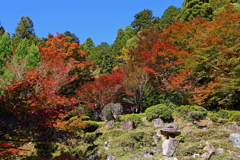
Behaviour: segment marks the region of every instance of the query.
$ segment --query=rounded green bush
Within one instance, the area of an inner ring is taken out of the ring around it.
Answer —
[[[160,104],[152,106],[148,108],[147,108],[145,112],[147,120],[151,121],[152,120],[156,118],[160,118],[164,121],[168,121],[172,119],[172,112],[170,108],[163,104]]]
[[[90,117],[88,116],[83,116],[79,118],[83,121],[87,121],[90,120]]]
[[[214,122],[218,122],[218,117],[217,116],[213,116],[209,118]]]
[[[229,111],[227,110],[219,110],[218,112],[218,116],[221,118],[225,119],[229,119],[230,117]]]
[[[240,121],[240,111],[236,111],[234,112],[233,112],[230,118],[231,120],[236,121]]]
[[[181,118],[188,121],[192,121],[196,120],[197,121],[201,120],[205,118],[208,112],[206,109],[200,106],[198,106],[182,105],[182,106],[175,108],[174,112],[174,116],[178,117],[176,118]]]
[[[141,118],[139,114],[128,114],[126,115],[120,115],[119,118],[120,121],[131,121],[129,120],[133,121],[136,126],[142,122]]]
[[[177,117],[178,118],[180,118],[187,119],[188,113],[191,112],[190,106],[191,107],[190,105],[183,105],[181,106],[180,106],[174,109],[173,115]]]
[[[205,116],[201,113],[203,112],[197,111],[192,111],[188,113],[188,115],[187,120],[190,121],[195,121],[193,120],[198,121],[199,121],[203,119],[204,119]]]
[[[69,121],[73,121],[78,119],[78,116],[73,116],[75,117],[71,117],[69,120]]]

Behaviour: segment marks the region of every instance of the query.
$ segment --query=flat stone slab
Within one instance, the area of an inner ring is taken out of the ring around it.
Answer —
[[[164,129],[160,129],[161,134],[167,136],[177,136],[181,134],[181,131],[179,130],[177,130],[173,128],[162,128]]]

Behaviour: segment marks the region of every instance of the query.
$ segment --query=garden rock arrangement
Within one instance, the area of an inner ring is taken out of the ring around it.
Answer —
[[[174,160],[181,159],[185,160],[193,158],[194,159],[217,159],[222,156],[226,159],[235,159],[240,157],[240,136],[238,126],[234,121],[234,123],[226,119],[225,119],[221,119],[217,122],[210,121],[210,118],[205,118],[207,111],[201,107],[193,106],[189,108],[183,106],[178,108],[176,114],[182,119],[177,119],[173,121],[165,120],[160,117],[152,116],[149,112],[149,116],[144,114],[137,114],[121,115],[119,118],[120,121],[110,121],[105,124],[112,127],[105,129],[105,140],[100,143],[106,154],[106,158],[109,160],[113,159],[120,160],[130,159],[135,160]],[[196,111],[195,116],[188,116],[190,115],[184,112],[191,112]],[[160,106],[162,111],[166,114],[164,107]],[[155,109],[151,111],[152,115],[156,113]],[[232,154],[228,154],[230,149]],[[226,123],[221,123],[224,120]],[[168,117],[165,114],[164,117]],[[198,117],[200,114],[201,118]]]
[[[168,126],[167,124],[167,128],[163,128],[158,131],[160,131],[160,135],[162,138],[163,143],[162,144],[162,152],[163,156],[171,157],[175,151],[175,146],[176,146],[178,142],[175,138],[177,136],[181,134],[181,131],[176,129],[178,129],[178,127],[177,126],[173,124],[169,124]],[[159,136],[159,133],[158,134]]]

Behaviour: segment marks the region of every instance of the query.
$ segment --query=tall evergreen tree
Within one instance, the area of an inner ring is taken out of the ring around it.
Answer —
[[[68,42],[72,43],[75,42],[79,44],[80,42],[79,38],[73,33],[69,32],[71,31],[67,31],[65,32],[64,33],[65,38],[66,37]]]
[[[16,51],[16,56],[18,60],[20,60],[24,58],[28,55],[28,40],[25,38],[19,43],[18,48],[17,46],[15,53]]]
[[[159,23],[159,18],[153,16],[153,14],[151,10],[145,9],[144,10],[136,14],[134,17],[135,18],[133,22],[132,20],[131,26],[137,31],[141,30],[142,29],[146,29],[155,24]]]
[[[124,40],[126,41],[132,37],[134,36],[134,31],[131,27],[129,24],[128,27],[127,25],[123,31],[124,33]]]
[[[114,61],[113,57],[110,52],[110,45],[108,43],[104,42],[103,42],[99,45],[92,51],[91,52],[88,57],[91,61],[95,62],[95,63],[100,70],[100,74],[110,74],[112,71],[114,65]]]
[[[180,13],[181,9],[179,8],[174,7],[176,6],[169,6],[164,12],[160,20],[160,25],[165,28],[166,27],[172,24],[173,24],[174,21],[177,21],[177,17]]]
[[[25,38],[29,40],[31,45],[33,43],[35,43],[35,45],[38,41],[37,36],[35,34],[34,27],[33,29],[34,25],[31,19],[29,18],[31,17],[21,17],[20,23],[19,21],[17,28],[16,26],[15,32],[12,37],[13,45],[16,46],[20,43],[20,40],[25,39]]]
[[[30,68],[34,68],[39,65],[40,61],[40,53],[38,47],[34,44],[33,43],[30,47],[30,49],[29,49],[27,57],[28,57],[28,61],[27,66]]]
[[[4,67],[7,61],[9,60],[12,55],[12,47],[9,34],[7,33],[9,32],[5,32],[1,37],[0,35],[0,74],[2,74],[2,72],[4,69]]]
[[[89,36],[84,43],[79,47],[88,54],[92,53],[91,52],[95,47],[95,45],[93,41]]]
[[[114,42],[111,46],[110,51],[113,61],[113,65],[116,66],[121,64],[121,61],[117,61],[116,57],[121,55],[122,53],[122,49],[124,46],[126,42],[125,43],[124,36],[124,32],[122,28],[119,28],[117,34],[116,38]]]
[[[199,16],[206,20],[212,20],[213,18],[213,9],[209,3],[209,0],[184,0],[181,11],[180,15],[178,17],[180,21],[188,21],[193,19],[198,16]]]
[[[0,36],[4,34],[5,33],[5,29],[4,28],[1,24],[1,21],[0,23]]]

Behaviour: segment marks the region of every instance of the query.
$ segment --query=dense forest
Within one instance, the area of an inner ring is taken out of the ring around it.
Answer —
[[[38,150],[38,157],[50,157],[56,143],[65,143],[72,138],[82,139],[86,133],[91,132],[97,126],[96,122],[104,120],[102,110],[110,103],[119,103],[123,101],[136,104],[132,109],[133,114],[143,113],[147,108],[159,104],[164,104],[172,110],[183,105],[195,105],[203,107],[208,110],[217,112],[221,109],[230,110],[239,110],[240,104],[240,0],[184,0],[181,9],[170,5],[160,17],[155,17],[150,9],[145,9],[135,15],[133,21],[123,29],[119,27],[115,40],[111,45],[104,42],[96,46],[90,36],[82,44],[76,35],[70,31],[54,34],[50,34],[45,38],[38,38],[35,33],[33,20],[29,17],[21,17],[14,33],[11,35],[5,31],[4,24],[0,24],[0,155],[3,159],[27,151],[19,147],[31,141]],[[57,158],[65,157],[68,153],[64,153]],[[107,115],[111,114],[113,110],[108,110]],[[85,117],[89,121],[84,121]]]

